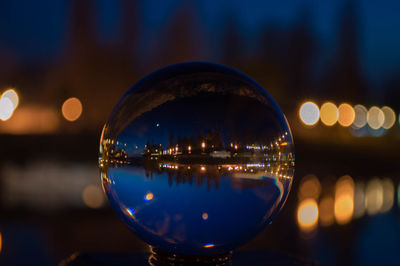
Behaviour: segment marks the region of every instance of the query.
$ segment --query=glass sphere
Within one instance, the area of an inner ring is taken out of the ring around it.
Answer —
[[[126,92],[114,108],[104,127],[101,138],[99,163],[104,191],[117,214],[137,236],[160,251],[191,256],[210,256],[226,253],[248,241],[266,227],[281,209],[289,193],[294,172],[293,141],[289,126],[282,111],[264,88],[247,76],[233,69],[218,64],[193,62],[168,66],[150,74],[138,82]]]

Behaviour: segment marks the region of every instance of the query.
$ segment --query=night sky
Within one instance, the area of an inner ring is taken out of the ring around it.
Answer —
[[[298,20],[302,11],[309,15],[309,24],[316,35],[321,54],[321,58],[328,57],[333,53],[338,29],[338,21],[345,1],[296,0],[270,1],[251,1],[227,0],[221,1],[206,0],[194,2],[198,22],[210,38],[217,37],[223,29],[221,22],[229,16],[235,16],[241,31],[250,43],[255,39],[262,27],[269,24],[283,28],[292,27]],[[57,1],[47,0],[36,1],[20,0],[3,0],[0,4],[0,49],[9,53],[22,62],[49,60],[55,57],[60,50],[66,37],[68,12],[68,1],[64,0]],[[400,18],[397,13],[400,8],[400,2],[393,0],[380,1],[358,0],[356,4],[358,20],[358,34],[362,67],[372,83],[379,85],[382,80],[395,74],[400,66],[400,53],[397,52],[400,45],[400,35],[397,31],[400,27]],[[140,1],[140,13],[141,27],[140,38],[144,45],[157,41],[154,37],[163,27],[167,21],[184,2],[176,0],[165,1],[161,0]],[[99,10],[98,21],[99,37],[106,42],[112,40],[118,32],[119,1],[97,0]]]

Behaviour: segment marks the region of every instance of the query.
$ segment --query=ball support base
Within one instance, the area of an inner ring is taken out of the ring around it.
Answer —
[[[213,265],[231,265],[232,251],[224,254],[212,256],[188,256],[170,253],[160,250],[154,247],[150,246],[151,253],[148,260],[149,264],[153,266],[170,265]]]

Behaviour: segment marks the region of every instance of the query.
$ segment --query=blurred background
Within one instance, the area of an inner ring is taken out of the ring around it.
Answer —
[[[400,142],[400,34],[399,1],[342,0],[338,1],[297,0],[287,1],[259,1],[105,0],[63,0],[55,1],[1,0],[0,8],[0,263],[7,265],[30,264],[53,265],[75,252],[147,252],[147,246],[133,235],[114,214],[102,193],[97,163],[100,132],[112,108],[125,91],[144,75],[165,65],[186,61],[210,61],[225,64],[248,74],[265,87],[282,108],[292,128],[296,147],[296,171],[292,191],[284,208],[271,225],[242,250],[271,250],[328,264],[385,265],[398,263],[400,242],[399,146]]]

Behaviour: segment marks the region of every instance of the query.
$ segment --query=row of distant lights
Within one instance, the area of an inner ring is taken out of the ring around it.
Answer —
[[[220,170],[223,168],[227,168],[228,171],[240,171],[245,170],[243,171],[247,172],[248,168],[252,167],[257,168],[263,168],[266,166],[263,164],[246,164],[245,168],[244,168],[241,166],[229,166],[221,167],[223,166],[218,166],[218,170]],[[162,168],[166,168],[174,170],[178,170],[180,166],[176,165],[164,164],[159,164],[159,167]],[[290,177],[278,172],[278,170],[277,170],[275,175],[278,177],[285,178],[290,178]],[[205,166],[200,166],[200,170],[203,172],[205,172],[207,170]],[[249,170],[252,174],[254,171],[254,169],[249,169]],[[190,170],[191,168],[191,166],[187,166],[187,169]],[[274,174],[273,170],[270,174]]]
[[[317,177],[313,175],[307,175],[302,180],[299,189],[298,198],[299,196],[299,204],[297,210],[297,222],[302,232],[310,232],[317,228],[318,223],[323,226],[328,226],[333,225],[335,221],[338,225],[343,225],[348,223],[355,218],[361,218],[364,214],[373,215],[390,211],[394,205],[396,191],[393,182],[390,178],[378,179],[380,178],[374,178],[368,181],[366,185],[362,182],[355,183],[351,176],[345,175],[337,180],[332,194],[321,193],[322,189],[321,185]],[[399,207],[400,205],[400,184],[397,193]]]
[[[19,97],[15,89],[9,89],[1,94],[0,101],[0,120],[5,121],[11,118],[18,106],[19,102]],[[73,122],[77,120],[81,116],[82,112],[82,104],[79,99],[75,97],[71,97],[65,101],[62,105],[61,109],[63,117],[69,122]]]
[[[396,121],[396,114],[393,109],[387,106],[380,108],[376,106],[372,106],[369,110],[363,105],[355,105],[354,107],[349,104],[345,103],[340,104],[339,107],[330,102],[324,103],[320,108],[313,102],[309,101],[302,104],[299,110],[299,115],[302,122],[308,126],[313,126],[320,120],[325,126],[332,126],[338,123],[343,127],[347,127],[351,126],[356,129],[360,129],[367,125],[372,129],[377,130],[381,128],[388,129],[392,128]],[[399,117],[399,124],[400,122],[400,115]]]

